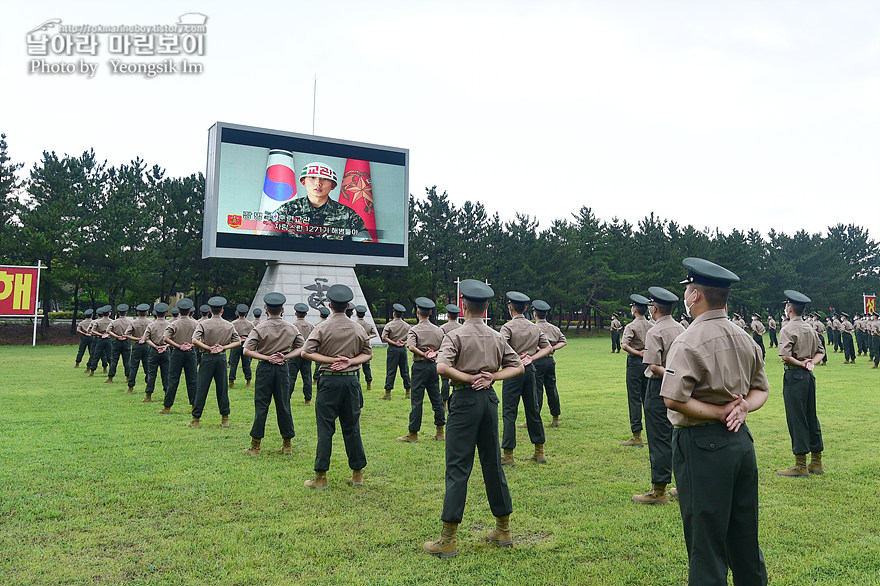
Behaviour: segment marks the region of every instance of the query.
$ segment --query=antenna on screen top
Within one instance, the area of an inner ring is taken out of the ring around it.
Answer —
[[[315,135],[315,123],[316,101],[316,94],[317,80],[317,76],[314,77],[313,98],[313,117],[312,134]]]

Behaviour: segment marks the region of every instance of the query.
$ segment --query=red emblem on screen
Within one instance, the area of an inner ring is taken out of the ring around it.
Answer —
[[[241,227],[243,219],[241,215],[237,215],[229,214],[227,217],[227,224],[233,228],[237,228]]]

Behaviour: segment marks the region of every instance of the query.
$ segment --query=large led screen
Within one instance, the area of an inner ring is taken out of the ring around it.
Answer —
[[[358,264],[407,265],[408,225],[408,150],[243,126],[218,122],[209,130],[209,139],[203,243],[203,257],[266,259],[294,263],[351,265]]]

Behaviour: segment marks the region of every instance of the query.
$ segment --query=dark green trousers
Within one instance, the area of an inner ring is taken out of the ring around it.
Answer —
[[[371,359],[361,365],[363,372],[364,376],[364,380],[369,383],[371,383],[373,379],[372,375],[371,364]]]
[[[136,384],[136,380],[139,368],[142,365],[146,377],[148,371],[149,351],[151,348],[147,343],[133,343],[131,349],[131,358],[129,363],[128,374],[127,378],[129,387],[134,387]]]
[[[667,416],[667,409],[660,393],[662,378],[648,379],[644,408],[645,414],[645,427],[648,443],[652,483],[670,483],[672,479],[672,437],[673,427]]]
[[[728,567],[733,573],[734,585],[767,585],[767,575],[763,555],[758,543],[758,476],[753,442],[750,432],[745,424],[735,433],[728,431],[725,424],[717,422],[708,425],[673,429],[673,467],[679,495],[679,502],[689,563],[689,584],[703,586],[727,586]]]
[[[492,388],[478,391],[468,388],[453,391],[450,397],[445,450],[446,459],[445,494],[441,519],[445,522],[458,524],[462,521],[467,492],[468,481],[473,468],[475,449],[479,449],[479,457],[488,501],[493,515],[497,517],[508,515],[512,512],[512,503],[504,471],[501,465],[501,451],[498,439],[498,398]]]
[[[816,409],[816,391],[815,378],[812,372],[799,368],[790,369],[786,368],[784,372],[783,383],[783,396],[789,433],[791,438],[793,455],[803,455],[809,452],[822,452],[824,448],[821,430]]]
[[[852,334],[848,332],[841,332],[841,343],[845,356],[845,360],[855,360],[856,356],[854,347]]]
[[[173,407],[182,372],[184,374],[188,397],[190,405],[194,405],[196,396],[197,384],[197,358],[195,349],[184,351],[174,348],[169,361],[170,364],[168,382],[165,395],[164,406],[167,408]]]
[[[524,374],[510,379],[505,379],[502,383],[502,408],[503,426],[501,446],[504,449],[516,449],[516,422],[520,400],[522,399],[529,436],[531,443],[545,443],[545,433],[538,406],[537,395],[535,384],[535,368],[533,364],[529,364],[525,369]]]
[[[874,363],[876,366],[880,361],[880,336],[872,336],[873,357]]]
[[[306,360],[300,357],[296,357],[287,361],[289,376],[288,401],[292,398],[296,382],[298,375],[301,375],[302,381],[302,390],[305,401],[311,401],[313,393],[311,361]]]
[[[111,339],[111,353],[110,364],[108,373],[108,377],[115,377],[117,372],[118,362],[121,360],[123,364],[123,371],[127,380],[130,359],[131,345],[131,341],[127,339],[123,341],[113,337]]]
[[[778,347],[777,335],[777,331],[770,329],[772,330],[768,330],[769,336],[769,346],[772,347]]]
[[[90,370],[96,370],[99,360],[105,368],[109,364],[110,356],[110,338],[104,338],[96,337],[94,340],[94,344],[90,358],[87,367]]]
[[[753,333],[752,336],[755,342],[760,348],[762,352],[762,358],[765,358],[766,354],[765,347],[763,341],[763,336]]]
[[[315,402],[315,410],[317,426],[317,447],[314,467],[315,471],[325,471],[329,469],[332,450],[332,439],[336,429],[336,418],[339,420],[349,465],[352,470],[360,470],[366,466],[366,458],[361,437],[359,424],[361,409],[361,392],[358,372],[343,376],[325,373],[321,373],[318,380]]]
[[[163,392],[167,392],[170,367],[170,345],[164,353],[159,353],[157,349],[149,346],[149,356],[148,361],[145,367],[146,373],[146,387],[145,392],[151,395],[154,391],[157,374],[161,373],[161,380]]]
[[[242,372],[246,381],[250,381],[252,378],[252,358],[243,355],[243,347],[235,347],[230,350],[229,359],[229,372],[228,370],[229,381],[232,382],[236,380],[237,373],[239,362],[241,363]]]
[[[76,364],[79,364],[82,360],[86,350],[89,350],[89,359],[91,356],[91,346],[90,344],[91,340],[90,336],[81,335],[79,346],[76,358]]]
[[[428,360],[414,361],[412,366],[411,409],[409,421],[409,431],[415,433],[421,429],[424,396],[427,392],[434,414],[434,426],[445,426],[445,413],[443,404],[440,397],[439,379],[436,368],[436,363]]]
[[[554,417],[558,417],[561,413],[560,408],[560,404],[556,381],[555,359],[550,355],[533,362],[535,369],[535,377],[538,411],[540,415],[542,409],[544,396],[546,394],[550,414]]]
[[[401,347],[389,345],[387,349],[385,390],[390,392],[394,387],[397,371],[399,370],[403,383],[404,389],[410,389],[411,387],[408,369],[408,359],[407,357],[408,351],[405,346]]]
[[[627,354],[626,371],[626,377],[627,397],[631,431],[634,433],[643,429],[642,422],[642,408],[644,403],[646,392],[648,379],[644,376],[646,366],[642,361],[642,357]]]
[[[217,354],[201,352],[201,360],[198,369],[198,380],[193,412],[193,417],[197,419],[201,417],[212,381],[214,382],[219,411],[222,416],[227,416],[231,413],[228,395],[227,364],[227,357],[225,351]]]
[[[278,427],[283,438],[289,439],[294,437],[295,433],[289,398],[289,373],[287,365],[276,365],[261,360],[257,365],[254,393],[255,417],[250,436],[256,439],[262,439],[265,434],[265,426],[270,404],[274,398]]]
[[[620,339],[620,330],[612,330],[611,335],[612,352],[618,352],[621,350]]]

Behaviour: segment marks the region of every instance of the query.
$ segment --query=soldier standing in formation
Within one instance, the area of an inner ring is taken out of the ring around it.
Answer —
[[[356,322],[364,328],[370,340],[379,336],[378,332],[373,324],[365,320],[365,317],[367,310],[366,306],[358,305],[355,309],[357,316]],[[362,367],[367,391],[372,389],[371,385],[373,378],[371,368],[371,358],[368,362],[363,363]]]
[[[639,294],[630,295],[633,321],[624,328],[622,348],[628,355],[626,365],[626,377],[627,399],[632,437],[620,444],[629,447],[641,447],[645,445],[641,437],[642,425],[642,409],[647,388],[647,379],[644,375],[644,365],[642,361],[645,347],[645,340],[648,330],[652,327],[645,317],[650,300]]]
[[[330,287],[327,294],[333,313],[330,318],[317,324],[303,347],[302,355],[307,359],[320,364],[315,410],[317,425],[317,443],[315,465],[315,478],[305,482],[305,487],[325,490],[328,486],[326,473],[329,468],[336,419],[339,419],[349,463],[353,473],[350,481],[353,486],[363,485],[362,469],[367,465],[359,428],[362,396],[359,378],[359,366],[371,358],[372,351],[367,334],[361,326],[345,317],[345,309],[354,296],[351,289],[345,285],[337,284]]]
[[[558,427],[561,409],[556,381],[556,365],[554,357],[555,352],[567,345],[567,339],[560,329],[546,319],[551,306],[543,300],[534,300],[533,307],[536,317],[536,325],[546,336],[551,347],[551,351],[549,355],[534,361],[538,411],[542,410],[543,400],[545,393],[552,418],[551,427]]]
[[[466,320],[461,327],[450,332],[444,337],[437,361],[439,374],[450,379],[453,384],[449,404],[446,449],[445,495],[441,519],[443,523],[440,539],[423,544],[424,551],[444,559],[457,556],[456,532],[463,517],[468,482],[473,466],[475,448],[479,450],[479,457],[490,508],[496,519],[496,528],[487,534],[487,539],[503,547],[513,544],[509,525],[512,503],[501,461],[501,452],[498,440],[498,398],[492,387],[494,382],[520,376],[525,372],[520,358],[499,333],[483,323],[482,317],[494,292],[487,284],[470,279],[460,282]]]
[[[672,480],[672,439],[673,427],[667,415],[667,409],[664,401],[660,394],[661,385],[669,350],[673,342],[686,329],[671,317],[672,307],[679,300],[678,296],[661,287],[650,287],[648,291],[650,296],[650,308],[656,323],[646,334],[644,354],[642,360],[647,367],[644,372],[647,382],[644,405],[645,417],[645,425],[648,441],[652,488],[647,493],[632,496],[633,501],[642,504],[668,504],[667,487]]]
[[[768,318],[768,324],[767,328],[769,335],[769,347],[778,347],[777,334],[777,324],[772,314]]]
[[[752,316],[752,321],[750,327],[753,339],[760,348],[762,352],[762,358],[765,358],[766,353],[763,341],[763,336],[766,330],[762,322],[761,322],[759,314],[755,313]]]
[[[312,399],[313,391],[311,362],[298,355],[293,357],[287,362],[289,371],[289,400],[292,400],[292,396],[298,376],[302,377],[302,390],[304,398],[304,404],[309,407],[312,403]],[[304,341],[308,338],[314,326],[305,319],[308,312],[308,306],[303,303],[297,303],[294,307],[296,321],[292,324],[300,333]]]
[[[460,327],[461,325],[458,320],[459,315],[461,310],[457,305],[447,304],[446,307],[448,318],[446,323],[440,326],[445,336],[450,332]],[[441,397],[445,410],[448,406],[449,397],[450,391],[450,383],[449,379],[445,377],[441,377]]]
[[[75,368],[79,368],[79,366],[87,349],[89,350],[89,358],[91,358],[91,338],[87,332],[92,321],[91,317],[94,313],[92,309],[87,309],[84,313],[84,318],[77,326],[76,330],[81,336],[75,363]]]
[[[422,420],[423,402],[426,391],[434,413],[434,423],[436,430],[433,440],[444,441],[445,412],[440,395],[439,381],[435,360],[444,335],[441,329],[430,321],[431,312],[436,306],[432,300],[420,296],[416,301],[417,313],[419,321],[417,325],[411,328],[407,334],[407,348],[413,355],[411,382],[411,411],[409,419],[408,433],[404,436],[398,437],[398,441],[412,443],[417,442]]]
[[[524,368],[524,375],[507,379],[502,384],[502,408],[503,426],[501,446],[503,450],[502,466],[511,466],[515,465],[514,452],[516,445],[516,422],[520,400],[522,400],[529,437],[534,446],[534,453],[525,460],[540,463],[547,463],[544,451],[545,433],[537,402],[534,361],[549,355],[552,349],[547,338],[538,326],[525,318],[524,313],[530,300],[528,296],[520,292],[511,291],[506,294],[511,320],[504,324],[500,331],[502,337],[519,356]]]
[[[687,329],[689,325],[689,323],[686,315],[682,314],[680,317],[679,323],[681,324],[683,328]]]
[[[110,345],[109,334],[106,332],[111,322],[109,314],[112,308],[108,304],[97,309],[98,319],[92,321],[89,327],[89,334],[95,341],[86,371],[90,377],[94,375],[99,359],[102,364],[106,374],[110,356]]]
[[[822,357],[821,366],[827,366],[827,349],[828,345],[826,345],[826,326],[815,312],[812,316],[812,326],[816,332],[824,349],[826,349]]]
[[[835,353],[842,351],[841,328],[841,323],[839,318],[839,314],[835,312],[831,319],[831,325],[829,329],[833,338],[834,350]]]
[[[878,315],[875,311],[871,317],[870,327],[871,339],[871,351],[872,349],[871,357],[874,363],[871,369],[877,369],[880,362],[880,321],[878,321]]]
[[[239,362],[241,363],[242,372],[245,378],[246,383],[246,387],[250,387],[252,378],[251,357],[244,355],[242,346],[250,333],[255,326],[247,319],[247,314],[250,308],[245,304],[238,304],[236,308],[237,318],[231,322],[233,326],[238,333],[241,341],[241,346],[232,348],[229,356],[229,373],[228,388],[234,388],[234,383],[236,379]]]
[[[613,313],[610,325],[612,350],[611,350],[612,353],[619,353],[621,349],[620,342],[621,331],[623,327],[618,319],[617,313]]]
[[[387,344],[385,392],[381,399],[390,401],[392,390],[394,386],[397,372],[399,370],[405,390],[405,398],[410,398],[411,385],[408,370],[406,340],[410,327],[402,318],[407,310],[403,305],[396,303],[393,306],[393,320],[385,325],[382,331],[381,340]]]
[[[287,299],[282,293],[273,292],[265,295],[263,299],[268,318],[253,328],[243,346],[243,351],[246,356],[260,361],[256,369],[256,380],[254,392],[255,415],[251,433],[251,447],[242,452],[247,455],[256,456],[261,455],[261,442],[265,433],[265,424],[270,404],[274,397],[277,423],[282,437],[282,455],[292,455],[291,439],[296,435],[290,405],[290,374],[286,361],[300,356],[304,340],[299,330],[291,324],[282,319],[283,307]]]
[[[254,318],[253,322],[252,322],[255,327],[260,323],[262,314],[262,309],[256,307],[253,311]]]
[[[170,321],[172,322],[177,320],[179,317],[179,310],[177,306],[175,304],[175,307],[171,308],[170,311],[171,317]]]
[[[117,371],[118,363],[121,357],[123,365],[123,371],[127,381],[128,376],[131,342],[124,334],[131,321],[127,316],[130,307],[125,303],[117,305],[117,317],[108,327],[107,331],[110,335],[110,367],[107,380],[103,381],[106,383],[112,383]]]
[[[146,328],[141,338],[149,346],[148,359],[146,369],[146,387],[143,402],[152,402],[152,395],[154,391],[157,374],[161,373],[161,378],[163,390],[163,394],[167,394],[168,382],[168,373],[170,369],[170,347],[164,340],[164,334],[166,327],[166,314],[168,310],[168,304],[161,302],[154,306],[155,318]]]
[[[200,348],[202,357],[199,365],[197,391],[192,414],[194,419],[187,425],[198,429],[212,379],[214,383],[221,419],[221,427],[229,427],[230,405],[228,395],[228,379],[226,350],[241,346],[241,340],[237,331],[233,325],[220,317],[227,302],[224,297],[216,296],[207,300],[212,316],[197,324],[191,343]]]
[[[149,357],[149,347],[142,338],[144,333],[151,322],[146,316],[150,308],[148,304],[143,303],[136,306],[135,310],[137,317],[130,322],[124,333],[125,336],[131,345],[131,351],[128,372],[128,385],[127,394],[133,394],[137,376],[140,365],[142,364],[145,375],[147,374]]]
[[[795,462],[794,466],[776,472],[780,475],[790,477],[804,477],[825,472],[822,466],[822,453],[824,449],[821,430],[816,410],[816,387],[813,367],[825,353],[824,346],[813,328],[803,321],[802,317],[806,304],[810,302],[810,298],[794,290],[785,290],[786,302],[785,311],[791,321],[780,333],[779,355],[784,363],[783,394],[786,416]],[[811,452],[811,463],[807,466],[806,455]]]
[[[165,415],[170,413],[176,397],[181,375],[184,374],[189,403],[191,407],[195,405],[195,397],[197,386],[197,359],[193,350],[192,338],[198,322],[189,315],[194,308],[193,302],[187,298],[183,298],[176,304],[179,311],[178,319],[167,324],[163,337],[164,342],[174,348],[170,357],[169,378],[162,409],[159,414]]]
[[[673,426],[673,468],[678,488],[680,508],[689,563],[689,584],[704,586],[726,586],[728,569],[732,569],[734,584],[767,585],[767,572],[758,540],[758,473],[752,437],[745,421],[748,414],[766,403],[769,387],[759,349],[743,330],[728,321],[725,309],[731,284],[740,280],[737,276],[723,267],[702,259],[688,258],[682,262],[688,270],[684,295],[685,307],[694,320],[689,328],[677,337],[670,348],[660,394],[664,398]]]
[[[840,329],[841,343],[845,357],[845,361],[844,364],[854,364],[856,358],[852,335],[854,330],[852,323],[849,320],[849,315],[845,312],[840,314],[841,318],[840,325]]]

